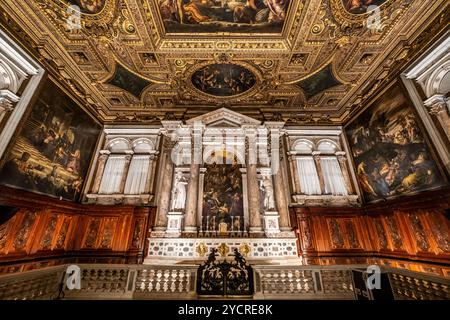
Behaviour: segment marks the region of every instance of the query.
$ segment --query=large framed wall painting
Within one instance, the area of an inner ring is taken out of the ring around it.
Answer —
[[[406,97],[403,89],[399,83],[395,82],[372,102],[369,107],[346,126],[346,134],[355,165],[356,175],[359,186],[366,202],[375,202],[380,200],[413,194],[424,191],[439,188],[447,185],[447,180],[438,161],[434,156],[426,138],[412,104]]]
[[[0,184],[7,186],[74,201],[78,200],[81,192],[101,128],[99,124],[95,121],[72,99],[60,88],[49,79],[47,79],[28,115],[22,119],[23,124],[13,140],[1,162],[0,177]]]

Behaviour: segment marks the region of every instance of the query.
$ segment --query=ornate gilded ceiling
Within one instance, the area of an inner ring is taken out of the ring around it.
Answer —
[[[1,0],[2,22],[27,46],[35,50],[44,64],[74,91],[92,113],[104,121],[157,121],[165,117],[190,118],[220,107],[227,107],[254,117],[269,118],[278,117],[298,123],[311,123],[343,122],[352,114],[364,106],[365,99],[381,85],[400,64],[407,62],[412,53],[426,42],[421,35],[427,33],[428,40],[448,22],[448,5],[446,0],[166,0]],[[370,18],[379,14],[373,5],[379,6],[380,25]]]

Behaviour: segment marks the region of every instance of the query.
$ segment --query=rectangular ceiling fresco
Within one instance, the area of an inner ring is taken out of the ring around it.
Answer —
[[[28,117],[23,119],[24,125],[12,143],[9,151],[2,160],[2,167],[0,173],[0,184],[8,186],[57,197],[61,197],[68,200],[76,200],[80,194],[90,162],[100,131],[100,126],[93,120],[70,98],[59,88],[48,79],[41,92]]]
[[[171,33],[216,33],[220,32],[241,33],[281,33],[291,0],[179,0],[155,0],[158,6],[159,12],[166,28],[166,32]]]
[[[346,132],[355,164],[358,182],[366,201],[371,202],[382,199],[411,194],[440,187],[447,184],[445,179],[431,153],[410,102],[406,99],[399,86],[392,86],[366,110],[346,128]]]

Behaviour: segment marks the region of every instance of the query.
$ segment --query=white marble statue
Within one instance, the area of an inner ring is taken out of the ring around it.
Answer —
[[[172,194],[172,209],[175,210],[184,209],[185,205],[186,197],[187,191],[186,193],[187,184],[188,184],[185,177],[183,175],[181,171],[178,171],[175,177]]]
[[[261,181],[261,188],[264,192],[264,207],[266,210],[270,210],[275,209],[275,204],[274,191],[272,183],[271,178],[270,176],[263,176],[263,178]]]

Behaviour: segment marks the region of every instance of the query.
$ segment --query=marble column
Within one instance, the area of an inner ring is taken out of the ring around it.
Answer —
[[[322,194],[325,194],[325,186],[323,174],[321,166],[320,156],[320,152],[314,151],[312,153],[316,166],[316,168],[319,180],[321,191]]]
[[[150,160],[149,167],[147,175],[146,182],[144,190],[144,194],[148,194],[152,191],[151,189],[153,180],[152,177],[154,177],[155,173],[156,166],[158,157],[156,154],[152,154],[148,156]]]
[[[130,165],[132,158],[133,151],[128,151],[126,156],[125,157],[125,161],[124,168],[120,184],[119,189],[119,194],[124,194],[124,191],[127,178]]]
[[[295,195],[301,194],[301,187],[299,179],[298,172],[296,156],[292,154],[288,155],[290,171],[291,177],[292,175],[293,185],[293,191]]]
[[[257,132],[255,128],[248,128],[246,133],[247,137],[246,141],[247,161],[247,191],[248,199],[249,221],[249,228],[251,233],[257,234],[263,232],[262,225],[260,207],[260,189],[258,184],[257,169],[257,160],[258,162],[256,145],[257,141]]]
[[[102,178],[106,162],[109,156],[110,152],[111,151],[106,150],[102,150],[100,151],[100,155],[98,158],[97,165],[97,169],[91,193],[93,194],[97,194],[98,193]]]
[[[166,230],[167,226],[167,214],[170,208],[170,203],[172,184],[174,168],[171,156],[172,149],[175,143],[171,141],[170,137],[164,136],[163,147],[164,150],[160,159],[164,161],[164,166],[161,173],[160,178],[162,181],[160,190],[159,195],[159,199],[157,203],[158,207],[156,221],[154,231],[162,231]]]
[[[291,231],[289,215],[288,203],[286,201],[287,197],[286,193],[286,189],[284,187],[284,183],[281,168],[274,176],[274,185],[275,197],[278,211],[279,215],[279,225],[281,231]]]
[[[197,232],[197,206],[198,202],[199,180],[199,164],[192,163],[190,167],[190,179],[188,185],[186,198],[185,221],[184,232],[192,233]]]
[[[341,151],[340,152],[336,152],[337,159],[339,163],[344,180],[346,186],[347,192],[349,195],[353,194],[353,190],[349,174],[347,163],[347,159],[345,156],[345,152]]]
[[[262,225],[260,211],[260,198],[259,196],[260,192],[258,184],[257,173],[257,164],[247,164],[247,192],[248,196],[249,216],[249,222],[250,232],[256,232],[254,233],[262,232]]]

